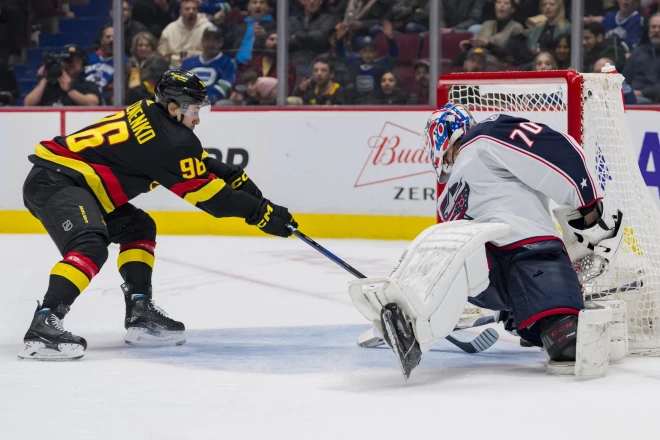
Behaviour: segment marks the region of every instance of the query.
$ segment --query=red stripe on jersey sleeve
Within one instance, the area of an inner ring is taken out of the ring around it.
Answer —
[[[215,179],[217,177],[210,172],[208,178],[196,179],[190,179],[173,185],[170,189],[173,193],[182,198],[188,193],[197,190],[209,182]]]

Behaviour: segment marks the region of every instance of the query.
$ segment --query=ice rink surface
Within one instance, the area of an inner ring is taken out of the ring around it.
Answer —
[[[590,380],[545,375],[545,357],[538,349],[520,348],[517,339],[498,328],[501,340],[483,354],[465,354],[444,340],[427,353],[406,384],[390,349],[359,349],[355,344],[357,335],[370,326],[351,304],[346,288],[351,276],[297,239],[205,237],[159,237],[154,282],[154,300],[173,317],[186,323],[187,344],[175,348],[134,348],[123,343],[124,304],[116,265],[117,247],[112,246],[107,264],[77,301],[64,321],[65,329],[85,337],[90,345],[83,360],[63,363],[20,362],[16,358],[36,304],[44,295],[51,267],[61,258],[46,235],[0,235],[2,277],[0,333],[0,439],[306,439],[356,440],[371,439],[562,439],[660,439],[660,358],[628,358],[611,367],[607,378]],[[388,275],[407,243],[394,241],[318,240],[368,276]],[[477,333],[463,332],[454,335],[466,341]]]

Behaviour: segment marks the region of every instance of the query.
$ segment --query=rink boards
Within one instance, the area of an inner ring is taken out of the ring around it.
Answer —
[[[421,230],[434,222],[435,178],[420,144],[420,135],[430,111],[403,109],[356,109],[340,111],[334,108],[312,111],[296,109],[278,110],[217,110],[195,130],[208,152],[231,164],[242,166],[270,200],[290,208],[306,233],[317,237],[403,239],[413,238]],[[0,153],[0,178],[3,190],[0,194],[0,233],[31,233],[44,231],[23,207],[21,186],[32,164],[26,159],[39,141],[51,138],[61,133],[71,133],[111,113],[112,108],[77,110],[43,109],[0,112],[0,138],[5,141]],[[153,214],[161,234],[258,235],[262,233],[239,219],[213,219],[162,188],[157,189],[134,200],[135,204]],[[660,205],[660,140],[658,136],[660,109],[640,108],[626,111],[637,161],[654,200]],[[556,129],[565,130],[561,122]]]

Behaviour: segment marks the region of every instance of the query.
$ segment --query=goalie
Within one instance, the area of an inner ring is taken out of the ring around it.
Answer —
[[[514,328],[521,337],[546,351],[550,359],[548,371],[552,373],[597,376],[605,374],[608,365],[609,329],[613,308],[584,303],[580,280],[572,262],[582,262],[584,280],[602,273],[613,261],[622,239],[622,212],[607,212],[597,182],[590,173],[582,150],[574,139],[547,126],[521,118],[497,114],[478,124],[465,106],[450,103],[431,114],[423,134],[423,145],[437,174],[438,181],[446,185],[438,200],[438,212],[442,223],[426,230],[410,246],[390,278],[360,280],[351,283],[350,290],[354,304],[375,325],[398,356],[405,376],[418,364],[423,352],[429,349],[433,341],[449,334],[461,315],[466,300],[477,306],[502,312],[500,316],[509,316],[508,330]],[[551,216],[549,205],[551,199],[562,206],[554,211],[562,228],[563,240]],[[431,257],[437,258],[432,268],[424,266]]]

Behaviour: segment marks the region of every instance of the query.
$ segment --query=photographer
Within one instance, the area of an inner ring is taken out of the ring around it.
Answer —
[[[44,65],[38,71],[39,83],[24,99],[24,106],[72,106],[76,105],[89,106],[96,106],[100,104],[100,92],[95,83],[87,81],[81,77],[87,60],[85,52],[77,45],[65,45],[61,54],[47,53],[43,54]]]

